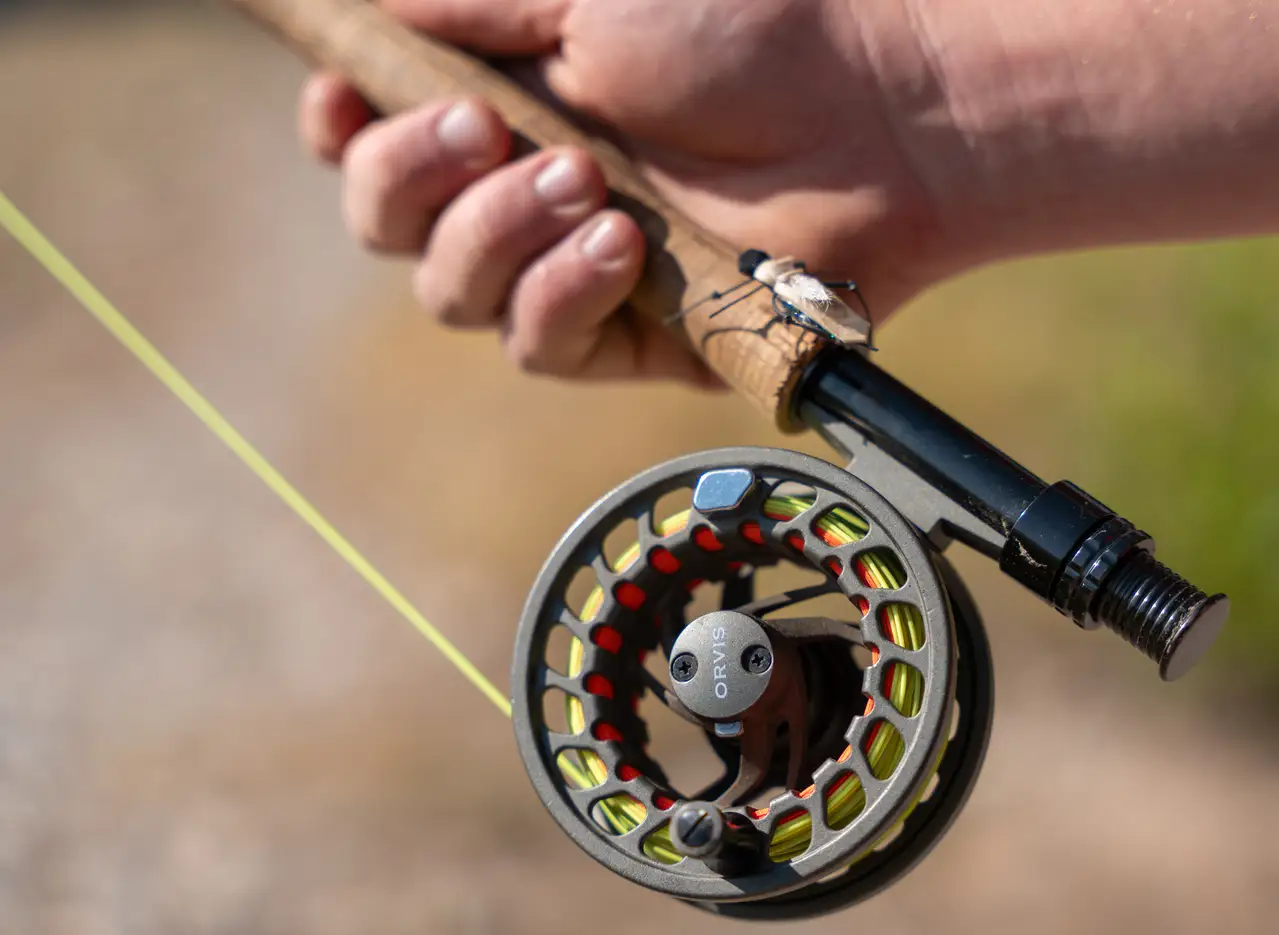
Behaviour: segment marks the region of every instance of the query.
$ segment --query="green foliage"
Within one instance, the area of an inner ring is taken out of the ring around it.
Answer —
[[[1091,383],[1080,387],[1093,406],[1089,419],[1097,444],[1089,454],[1113,506],[1156,536],[1160,558],[1204,587],[1224,591],[1232,597],[1233,614],[1214,659],[1237,675],[1279,689],[1279,429],[1279,240],[1259,240],[1092,257],[1084,261],[1088,273],[1076,280],[1084,320],[1096,338],[1097,358],[1084,366]]]

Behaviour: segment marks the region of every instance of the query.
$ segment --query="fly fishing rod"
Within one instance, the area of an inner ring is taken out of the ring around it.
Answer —
[[[722,242],[658,197],[615,149],[584,132],[483,62],[404,28],[364,0],[228,0],[270,28],[310,62],[342,73],[384,114],[396,113],[442,95],[485,96],[515,132],[521,150],[572,143],[593,151],[615,204],[635,216],[648,240],[648,266],[630,310],[670,323],[719,375],[785,431],[818,431],[846,465],[776,448],[738,447],[691,454],[652,468],[604,495],[562,537],[533,585],[518,630],[511,677],[514,735],[530,780],[553,819],[584,851],[617,874],[710,912],[750,919],[795,919],[846,908],[890,886],[920,861],[953,823],[979,775],[992,724],[993,672],[985,628],[972,598],[944,553],[957,540],[996,560],[1003,571],[1082,629],[1109,628],[1154,661],[1165,681],[1183,676],[1203,656],[1226,621],[1228,600],[1197,588],[1155,559],[1153,538],[1071,482],[1046,483],[870,362],[870,322],[835,295],[853,283],[822,284],[797,261]],[[651,746],[647,712],[662,710],[693,726],[723,768],[719,777],[697,788],[679,788]],[[807,585],[760,596],[757,571],[781,567],[808,574]],[[710,583],[720,589],[718,607],[695,613],[696,595]]]

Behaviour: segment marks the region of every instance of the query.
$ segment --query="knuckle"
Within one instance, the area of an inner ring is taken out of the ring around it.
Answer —
[[[444,327],[458,329],[466,327],[471,324],[467,304],[454,292],[447,287],[428,265],[422,264],[413,277],[413,292],[416,302],[431,318]]]
[[[538,342],[529,340],[519,335],[514,335],[507,342],[505,348],[507,359],[521,372],[532,375],[555,375],[556,371],[551,356],[546,353],[546,348]]]
[[[433,316],[442,326],[454,329],[462,329],[474,327],[474,323],[469,315],[465,304],[453,298],[445,298],[435,302],[433,308]]]
[[[393,245],[388,238],[385,228],[376,213],[353,207],[348,210],[347,226],[350,233],[360,247],[369,252],[380,254],[393,253]]]
[[[352,183],[372,199],[382,201],[389,199],[403,184],[405,177],[403,156],[399,144],[386,133],[374,131],[357,138],[349,148],[345,169]]]
[[[392,147],[376,135],[356,140],[348,150],[343,176],[343,208],[346,226],[352,237],[366,250],[380,254],[398,254],[413,250],[420,245],[420,238],[430,232],[433,217],[411,218],[405,216],[402,196],[406,181],[403,171],[396,163],[400,157],[391,152]]]
[[[538,327],[552,309],[548,307],[553,303],[553,297],[558,291],[556,269],[551,257],[544,254],[531,263],[519,278],[515,286],[512,299],[513,306],[517,308],[522,322]]]
[[[374,224],[367,219],[363,219],[349,214],[346,225],[351,236],[364,251],[375,253],[384,253],[387,249],[387,244]]]
[[[484,197],[476,197],[471,200],[466,210],[466,216],[462,219],[467,239],[471,245],[469,252],[478,257],[489,254],[501,247],[511,239],[512,229],[519,226],[518,219],[512,217],[512,200],[501,197],[499,193],[491,192]]]
[[[360,247],[366,251],[379,254],[389,252],[389,245],[384,236],[372,222],[367,220],[361,221],[353,220],[348,222],[348,227],[352,236]]]
[[[367,192],[352,179],[348,178],[343,191],[343,210],[345,225],[351,236],[365,249],[375,252],[382,252],[388,249],[390,245],[387,239],[388,228],[385,206],[369,196]]]
[[[603,173],[594,154],[584,147],[579,145],[571,145],[564,148],[565,155],[572,160],[590,192],[594,195],[599,196],[601,201],[604,193],[604,180]]]

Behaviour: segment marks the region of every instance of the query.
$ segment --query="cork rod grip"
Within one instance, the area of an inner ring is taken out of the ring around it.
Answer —
[[[576,144],[592,152],[603,171],[613,204],[637,218],[649,246],[644,279],[628,302],[639,313],[658,320],[741,281],[737,266],[738,250],[696,225],[656,195],[620,152],[604,141],[592,136],[526,92],[506,76],[460,50],[411,31],[367,0],[227,0],[279,36],[310,64],[342,73],[381,113],[394,114],[440,97],[478,95],[496,108],[526,148]],[[778,326],[771,309],[771,297],[765,291],[709,321],[708,316],[721,303],[709,302],[682,320],[687,341],[721,377],[784,430],[797,430],[790,401],[800,374],[817,350],[815,339],[807,333],[797,342],[794,329]]]

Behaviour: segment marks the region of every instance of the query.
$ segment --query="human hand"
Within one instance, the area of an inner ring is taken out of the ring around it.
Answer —
[[[491,59],[520,59],[517,78],[607,127],[654,187],[695,221],[736,245],[801,256],[812,269],[855,281],[878,319],[941,273],[934,245],[936,203],[915,172],[885,109],[881,88],[865,48],[901,66],[915,59],[913,34],[879,5],[854,21],[847,0],[493,0],[382,0],[389,13],[429,33]],[[300,116],[304,139],[315,154],[343,167],[345,219],[353,235],[371,250],[417,258],[413,287],[421,305],[451,328],[498,328],[511,358],[525,370],[581,378],[668,377],[710,386],[717,381],[659,324],[613,314],[640,277],[644,245],[637,227],[627,215],[603,208],[606,189],[588,153],[569,147],[507,162],[511,137],[497,116],[479,101],[439,101],[393,118],[371,122],[369,109],[340,77],[314,75],[304,93]]]

